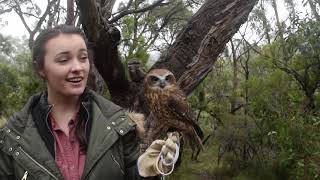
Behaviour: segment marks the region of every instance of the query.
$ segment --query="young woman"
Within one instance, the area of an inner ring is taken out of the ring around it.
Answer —
[[[139,145],[136,134],[134,122],[129,119],[127,113],[123,109],[93,92],[86,87],[91,64],[89,58],[84,34],[80,30],[70,26],[63,25],[43,31],[35,40],[33,50],[33,62],[35,71],[47,82],[47,91],[39,93],[31,97],[22,110],[12,117],[0,131],[0,180],[10,179],[53,180],[76,180],[129,179],[140,179],[137,167],[137,160],[139,156]],[[174,146],[172,142],[156,141],[139,160],[143,162],[139,171],[144,176],[153,176],[159,174],[154,171],[155,158],[150,158],[148,152],[160,152],[161,148],[168,147],[170,152],[170,147]]]

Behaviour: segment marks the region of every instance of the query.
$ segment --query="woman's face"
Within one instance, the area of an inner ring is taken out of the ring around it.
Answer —
[[[80,35],[76,34],[61,34],[56,37],[51,39],[46,43],[45,50],[44,64],[43,69],[39,71],[39,74],[45,78],[47,81],[48,94],[49,92],[53,95],[68,96],[78,96],[82,94],[86,86],[87,81],[90,67],[88,56],[87,48],[84,39]]]

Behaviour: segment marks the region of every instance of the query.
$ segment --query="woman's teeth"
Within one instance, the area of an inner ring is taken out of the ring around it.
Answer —
[[[81,81],[83,79],[80,77],[76,77],[78,78],[71,78],[67,79],[67,81],[76,83]]]

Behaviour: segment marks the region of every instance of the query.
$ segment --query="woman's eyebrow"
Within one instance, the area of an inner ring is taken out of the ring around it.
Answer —
[[[87,49],[83,48],[82,48],[78,51],[83,51],[87,52]]]
[[[55,54],[55,58],[60,55],[68,55],[70,53],[67,51],[63,51],[65,52],[61,52],[56,55]]]

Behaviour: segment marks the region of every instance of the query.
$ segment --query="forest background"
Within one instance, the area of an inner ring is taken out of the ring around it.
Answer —
[[[320,179],[320,93],[320,0],[261,0],[256,3],[247,20],[236,34],[229,40],[220,56],[216,60],[209,72],[190,94],[189,99],[198,122],[205,131],[204,151],[192,159],[188,147],[184,151],[182,164],[168,179],[275,179]],[[48,5],[41,8],[35,0],[0,0],[0,23],[2,28],[7,27],[7,13],[16,13],[26,29],[26,36],[14,37],[0,33],[0,123],[4,123],[13,113],[19,110],[31,95],[45,88],[43,81],[35,77],[31,64],[30,48],[37,33],[47,27],[62,23],[70,23],[81,27],[78,4],[72,1],[48,0]],[[198,0],[183,0],[153,1],[130,0],[118,3],[114,8],[109,20],[115,23],[122,35],[118,43],[119,57],[125,68],[126,75],[133,81],[142,77],[130,73],[130,65],[139,64],[139,70],[149,69],[161,55],[166,53],[167,48],[173,45],[180,31],[187,25],[189,20],[205,1]],[[110,88],[97,73],[95,79],[97,91],[106,97],[112,99]],[[73,18],[69,19],[68,8],[73,8]]]

